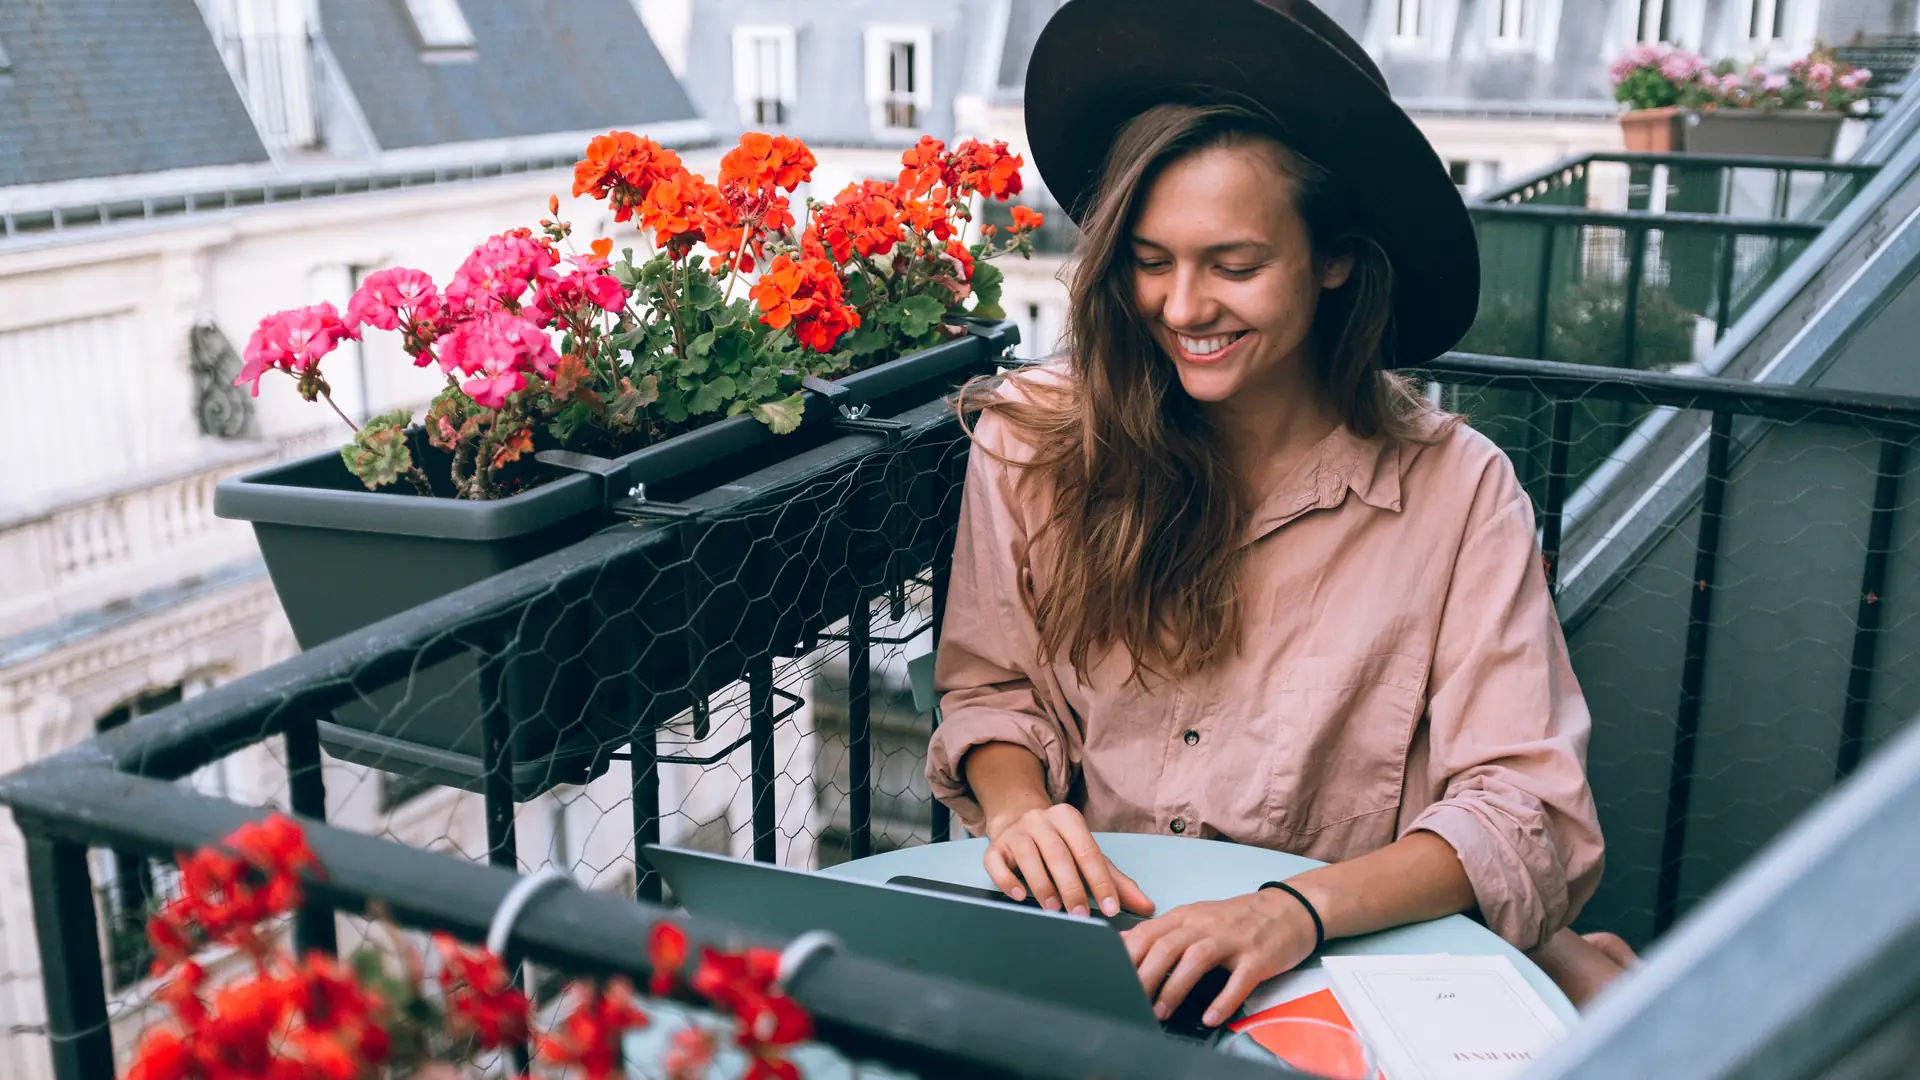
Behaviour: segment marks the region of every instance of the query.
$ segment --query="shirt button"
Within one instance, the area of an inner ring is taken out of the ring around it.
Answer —
[[[1170,830],[1175,834],[1183,834],[1186,827],[1183,819],[1175,818],[1170,823]]]
[[[1200,734],[1195,730],[1189,730],[1184,733],[1183,739],[1185,743],[1190,746],[1196,745],[1200,740]]]

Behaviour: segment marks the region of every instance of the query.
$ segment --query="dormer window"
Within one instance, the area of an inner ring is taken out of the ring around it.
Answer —
[[[875,131],[881,134],[913,134],[928,125],[932,99],[932,33],[928,27],[869,27],[866,40],[866,76],[867,98]]]
[[[743,26],[735,28],[733,40],[733,67],[734,97],[740,111],[740,122],[750,127],[768,127],[786,124],[797,100],[796,45],[795,30],[790,26]]]
[[[404,0],[421,43],[422,58],[431,61],[459,60],[472,59],[475,41],[471,28],[457,0]]]

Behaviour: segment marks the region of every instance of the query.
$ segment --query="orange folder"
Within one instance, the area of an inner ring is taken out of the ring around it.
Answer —
[[[1322,1021],[1352,1031],[1356,1029],[1330,989],[1325,989],[1282,1003],[1232,1023],[1228,1030],[1238,1033],[1255,1024],[1281,1018],[1298,1018]],[[1336,1061],[1315,1061],[1315,1053],[1322,1048],[1311,1045],[1290,1046],[1286,1031],[1264,1028],[1251,1034],[1254,1041],[1289,1064],[1310,1072],[1332,1072],[1342,1064]]]

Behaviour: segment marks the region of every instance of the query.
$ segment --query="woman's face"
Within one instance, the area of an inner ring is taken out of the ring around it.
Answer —
[[[1321,290],[1342,286],[1353,268],[1350,256],[1316,265],[1305,224],[1294,206],[1294,182],[1281,171],[1272,146],[1254,144],[1206,149],[1167,164],[1148,190],[1130,236],[1136,301],[1153,334],[1174,362],[1183,387],[1195,401],[1254,405],[1252,398],[1298,393],[1305,379],[1304,354]]]

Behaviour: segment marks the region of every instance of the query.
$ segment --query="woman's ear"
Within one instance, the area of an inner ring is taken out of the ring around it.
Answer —
[[[1321,273],[1322,288],[1326,290],[1335,290],[1345,285],[1350,278],[1355,265],[1355,256],[1350,252],[1335,257],[1327,261]]]

